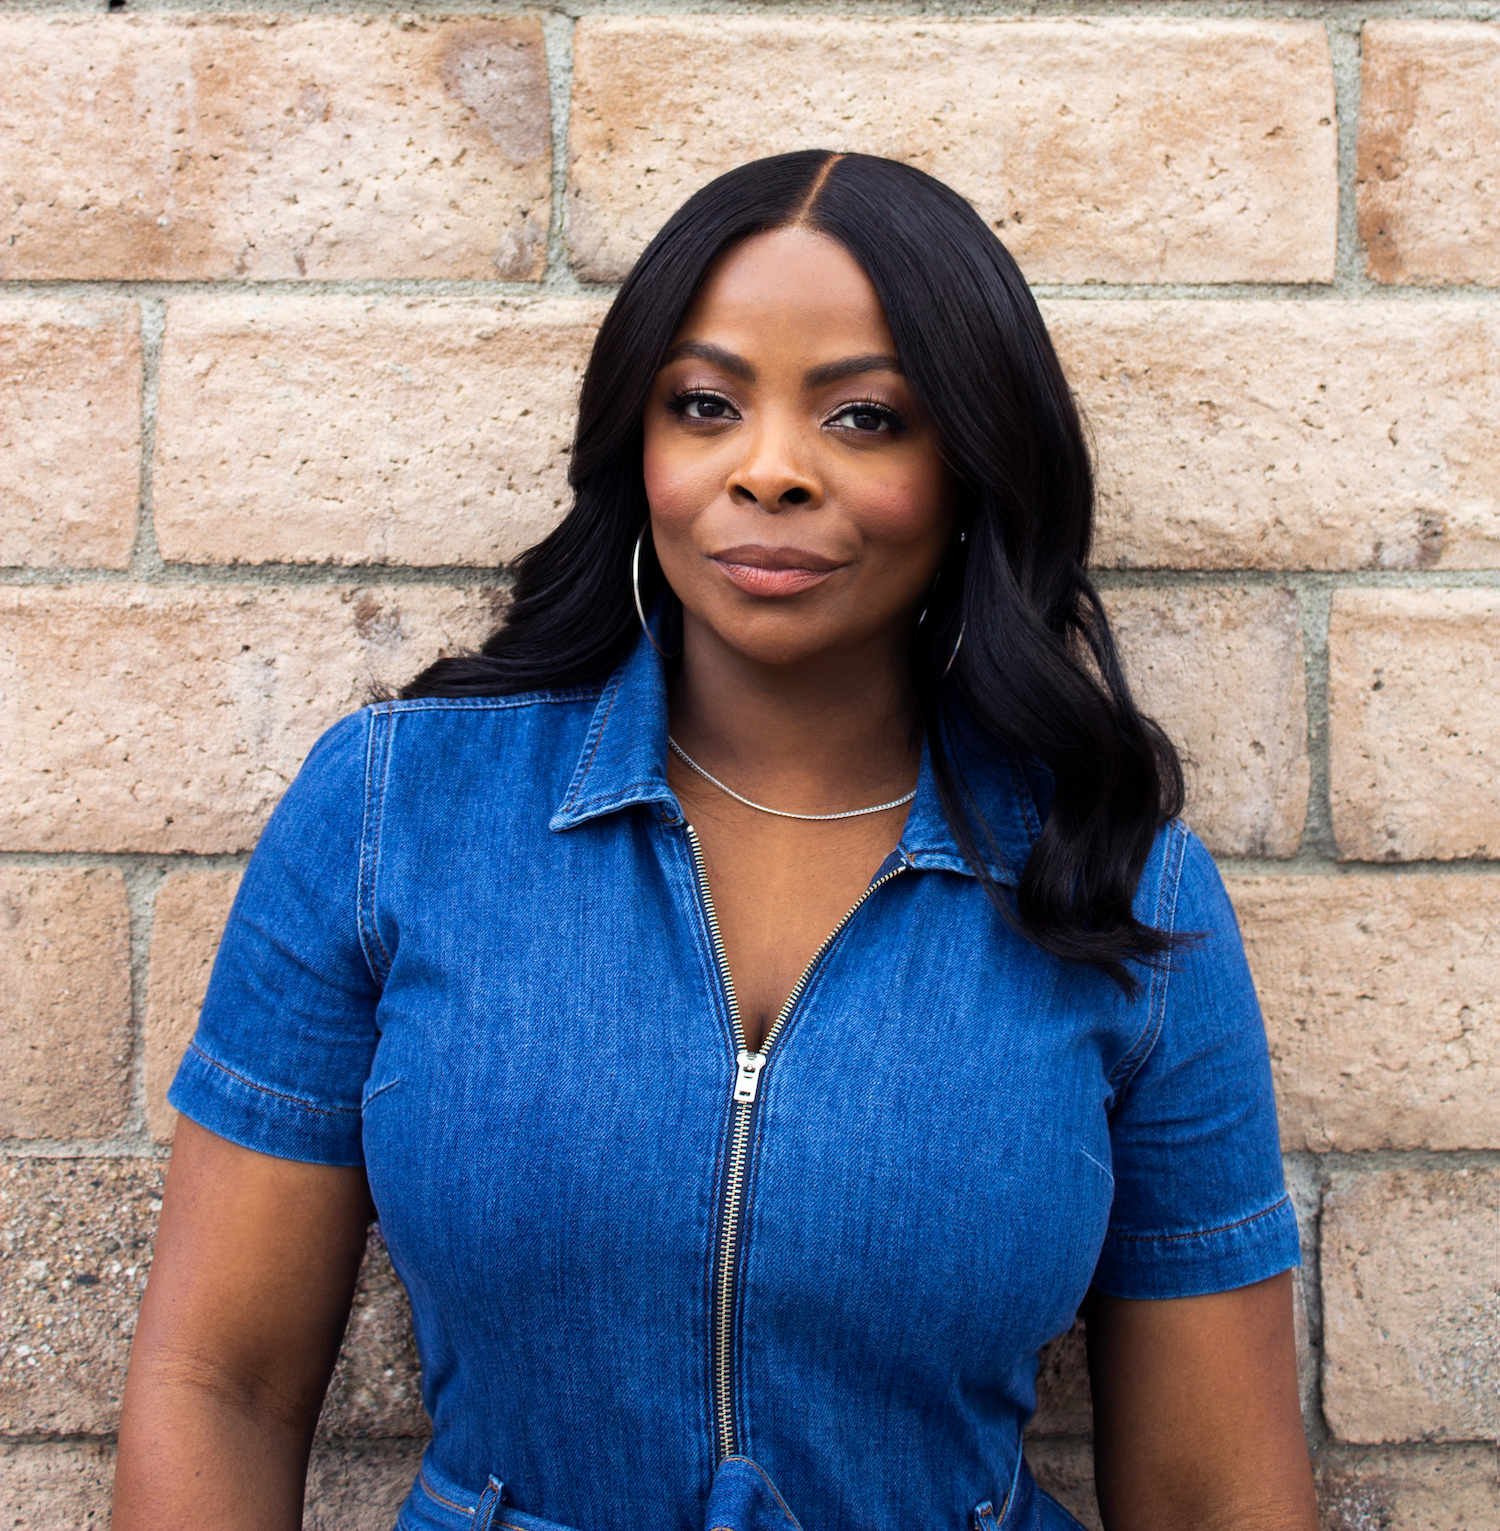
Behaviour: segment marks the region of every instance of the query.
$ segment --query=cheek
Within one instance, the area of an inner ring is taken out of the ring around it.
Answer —
[[[924,454],[910,461],[889,463],[850,475],[842,486],[840,497],[868,542],[906,551],[945,540],[950,527],[952,492],[941,462]]]
[[[644,486],[654,520],[676,526],[683,526],[710,504],[721,486],[722,475],[717,474],[702,452],[687,451],[667,433],[647,428],[644,440],[642,465]]]

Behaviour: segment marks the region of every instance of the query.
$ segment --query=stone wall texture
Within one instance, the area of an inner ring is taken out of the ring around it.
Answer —
[[[1495,1531],[1500,1518],[1500,185],[1500,11],[1455,0],[1162,0],[974,1],[932,13],[916,0],[681,0],[391,7],[373,0],[24,0],[0,14],[0,1523],[40,1531],[106,1525],[119,1402],[175,1122],[165,1091],[195,1023],[219,935],[256,835],[318,733],[371,692],[484,635],[504,601],[513,561],[565,513],[573,407],[594,332],[634,258],[682,198],[740,160],[811,145],[897,156],[951,182],[1009,246],[1034,287],[1094,439],[1100,475],[1096,575],[1138,696],[1183,746],[1190,821],[1222,863],[1263,1001],[1305,1259],[1297,1290],[1303,1403],[1326,1531]],[[403,1291],[374,1236],[312,1458],[305,1523],[319,1531],[388,1529],[428,1431]],[[1028,1453],[1042,1482],[1096,1529],[1083,1326],[1046,1349]]]

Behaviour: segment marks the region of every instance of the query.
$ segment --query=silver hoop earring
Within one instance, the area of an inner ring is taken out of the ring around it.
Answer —
[[[631,564],[631,579],[635,605],[642,630],[654,649],[665,659],[676,657],[680,650],[669,654],[656,641],[650,630],[643,607],[639,587],[639,566],[643,539],[648,523],[643,524],[634,546]]]
[[[946,678],[956,661],[963,639],[966,628],[966,622],[961,623],[960,632],[954,646],[950,659],[939,677],[940,680]]]
[[[966,621],[961,623],[960,632],[956,641],[948,662],[938,677],[940,680],[945,678],[952,669],[961,646],[966,628]],[[916,631],[920,631],[928,613],[928,608],[924,606],[916,626]]]

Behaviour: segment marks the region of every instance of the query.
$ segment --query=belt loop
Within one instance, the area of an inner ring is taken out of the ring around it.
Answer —
[[[491,1473],[474,1512],[473,1531],[491,1531],[498,1512],[504,1501],[504,1485]]]

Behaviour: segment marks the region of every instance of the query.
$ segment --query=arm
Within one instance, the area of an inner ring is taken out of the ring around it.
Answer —
[[[1175,1300],[1131,1300],[1098,1295],[1088,1314],[1089,1366],[1094,1400],[1096,1481],[1102,1517],[1108,1531],[1317,1531],[1318,1520],[1299,1404],[1293,1326],[1292,1272],[1234,1290]]]
[[[153,1264],[134,1341],[124,1402],[114,1496],[114,1531],[180,1531],[208,1525],[220,1531],[293,1531],[301,1525],[305,1472],[318,1412],[346,1322],[371,1210],[364,1171],[280,1160],[236,1146],[182,1116],[178,1124]]]

